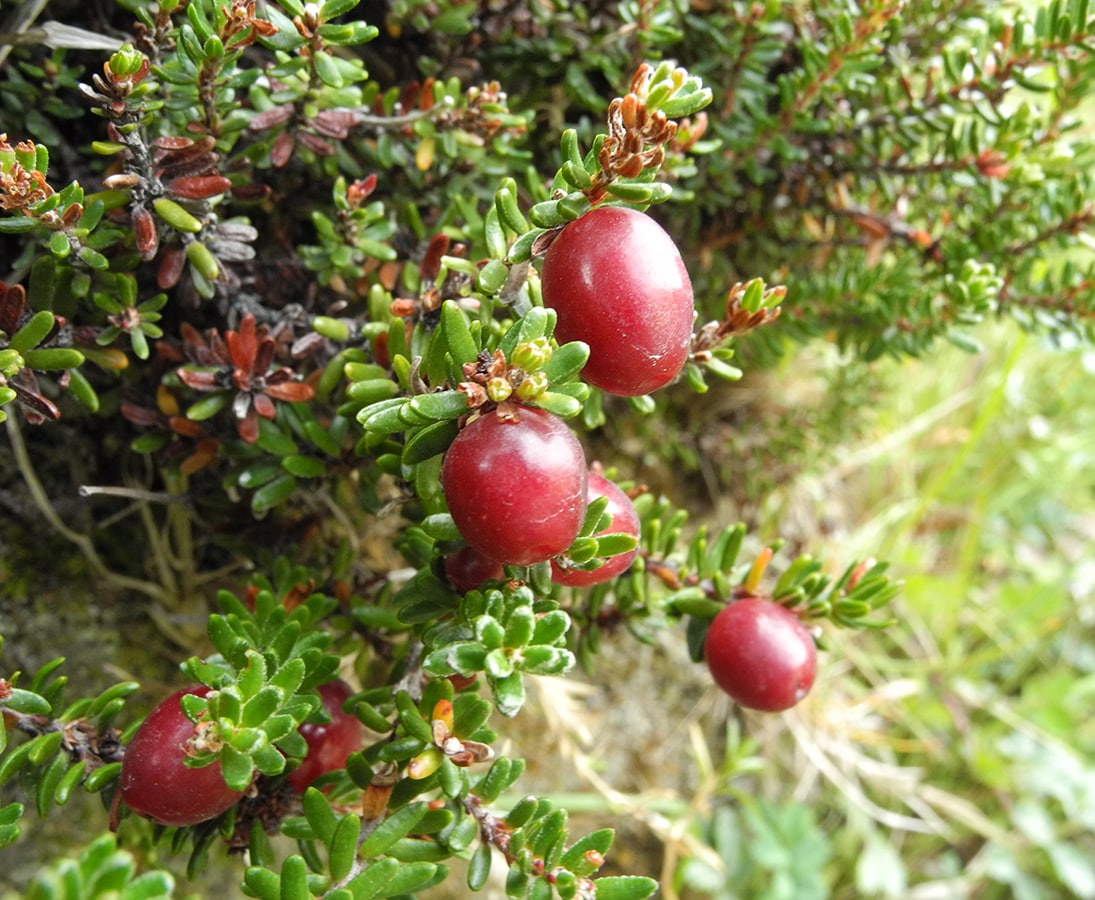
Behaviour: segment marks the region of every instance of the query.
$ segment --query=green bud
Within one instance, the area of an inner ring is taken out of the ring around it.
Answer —
[[[511,356],[511,364],[531,373],[540,369],[546,364],[554,353],[549,340],[543,336],[528,342],[519,343],[515,348]]]

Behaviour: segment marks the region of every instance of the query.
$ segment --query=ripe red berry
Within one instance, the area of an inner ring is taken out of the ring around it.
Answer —
[[[715,682],[740,705],[752,709],[774,712],[791,708],[806,696],[814,681],[816,670],[816,647],[812,636],[795,613],[778,603],[756,598],[746,598],[728,605],[714,617],[705,641],[705,659]]]
[[[235,804],[244,794],[228,787],[224,780],[220,762],[194,769],[185,765],[189,742],[197,726],[187,718],[180,705],[181,698],[188,693],[205,697],[212,691],[209,687],[197,685],[178,691],[161,702],[148,716],[127,745],[120,776],[119,788],[122,801],[132,810],[142,816],[168,826],[183,826],[196,824],[217,816]]]
[[[491,412],[469,423],[452,442],[442,462],[441,482],[452,518],[467,544],[485,558],[508,565],[532,565],[549,559],[568,548],[578,533],[586,508],[586,464],[580,443],[563,421],[543,410],[521,407],[517,419],[504,419]]]
[[[497,581],[504,578],[504,570],[500,563],[486,558],[469,545],[444,558],[443,567],[446,578],[451,586],[461,594],[478,588],[487,581]]]
[[[578,339],[590,345],[590,358],[581,375],[586,381],[612,394],[632,396],[650,393],[671,381],[683,367],[690,351],[694,312],[693,290],[687,270],[673,239],[649,216],[626,207],[597,207],[564,227],[547,250],[542,269],[542,292],[544,305],[556,311],[558,319],[554,337],[561,343]]]
[[[364,730],[360,721],[353,714],[342,711],[343,704],[355,693],[345,681],[339,680],[318,686],[323,706],[332,721],[325,723],[303,723],[298,730],[308,744],[308,753],[299,766],[288,775],[289,782],[297,792],[303,792],[308,785],[322,774],[345,767],[346,760],[351,753],[361,749],[364,742]]]
[[[631,499],[615,484],[598,473],[591,471],[588,475],[587,500],[591,502],[603,496],[608,499],[607,512],[612,518],[610,525],[599,534],[626,533],[638,538],[640,534],[640,520]],[[628,552],[607,557],[603,565],[595,569],[587,570],[563,567],[554,559],[551,564],[553,581],[561,585],[583,587],[606,582],[627,570],[636,556],[637,549]]]

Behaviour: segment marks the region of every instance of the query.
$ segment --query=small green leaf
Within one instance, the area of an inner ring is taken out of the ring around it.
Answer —
[[[452,390],[428,394],[420,394],[408,401],[409,413],[420,418],[425,421],[454,419],[468,412],[467,401],[467,396],[459,391]]]
[[[654,879],[640,876],[608,876],[594,880],[597,900],[642,900],[653,895],[658,889],[657,883]]]
[[[486,294],[494,294],[504,286],[509,275],[510,268],[502,259],[492,259],[479,271],[476,285],[479,290]]]
[[[325,795],[315,788],[309,787],[305,791],[302,801],[305,816],[308,823],[316,837],[325,844],[329,844],[338,825],[338,820]]]
[[[175,201],[165,197],[158,197],[151,202],[156,212],[163,221],[178,231],[196,234],[202,230],[202,222]],[[193,242],[190,246],[204,246]],[[189,260],[190,254],[188,246],[187,254]]]
[[[3,705],[11,711],[28,715],[50,715],[52,708],[48,701],[38,693],[18,688],[12,688]]]
[[[492,865],[492,849],[489,843],[481,842],[474,852],[469,862],[467,873],[467,883],[470,890],[478,892],[483,888],[488,881]]]
[[[427,811],[428,803],[417,801],[397,810],[376,827],[361,846],[361,857],[369,859],[380,855],[397,840],[405,836],[416,827]]]
[[[337,882],[343,880],[350,872],[355,861],[361,829],[361,822],[357,815],[347,814],[340,819],[330,839],[327,843],[328,847],[329,870],[333,880]]]
[[[337,64],[330,54],[325,51],[318,50],[311,54],[316,73],[327,86],[337,89],[343,87],[345,82]]]
[[[281,467],[291,475],[301,478],[316,478],[325,475],[327,471],[327,464],[322,460],[315,457],[309,457],[296,454],[292,454],[281,458]]]
[[[221,752],[220,757],[223,776],[227,785],[232,789],[238,791],[244,791],[250,784],[254,774],[254,768],[253,763],[249,755],[239,752],[230,745],[226,745]]]
[[[84,356],[81,352],[73,348],[47,348],[26,350],[22,355],[28,368],[39,370],[61,370],[74,368],[83,364]]]
[[[248,868],[245,874],[243,888],[245,893],[260,900],[281,900],[281,879],[279,875],[267,868],[254,865]]]
[[[84,782],[84,789],[88,792],[96,792],[114,781],[120,774],[122,762],[111,762],[93,770],[87,777]]]
[[[311,900],[312,895],[308,886],[308,867],[303,857],[297,854],[293,854],[287,858],[283,864],[281,874],[279,900]]]
[[[43,310],[34,314],[11,338],[9,344],[9,348],[23,354],[35,347],[45,338],[54,327],[55,319],[53,313],[47,310]]]
[[[402,865],[397,859],[385,858],[374,861],[365,868],[363,872],[354,878],[347,886],[357,900],[367,900],[386,895],[381,893],[400,869]]]
[[[447,420],[433,423],[415,430],[407,439],[401,458],[404,465],[415,465],[445,452],[460,430],[454,420]]]
[[[251,506],[255,513],[265,512],[275,507],[290,497],[296,489],[297,481],[294,476],[288,474],[278,478],[256,491],[252,497]]]

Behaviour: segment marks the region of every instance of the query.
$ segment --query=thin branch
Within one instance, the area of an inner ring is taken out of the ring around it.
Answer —
[[[114,572],[105,564],[95,548],[93,541],[86,535],[71,528],[60,518],[36,473],[28,452],[15,414],[7,416],[6,424],[16,463],[33,501],[47,523],[64,538],[77,547],[97,574],[116,587],[140,592],[162,603],[168,599],[167,593],[162,586],[146,580],[134,578]]]

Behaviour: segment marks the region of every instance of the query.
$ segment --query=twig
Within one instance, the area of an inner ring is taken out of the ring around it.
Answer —
[[[16,463],[33,501],[48,524],[63,537],[77,547],[97,574],[116,587],[138,591],[162,603],[169,599],[163,587],[152,582],[119,574],[108,568],[99,555],[92,541],[88,536],[69,527],[58,515],[35,471],[18,424],[17,415],[8,415],[6,424]]]

